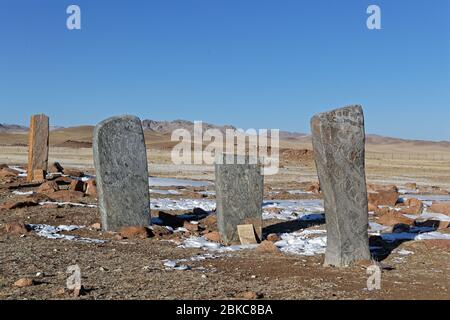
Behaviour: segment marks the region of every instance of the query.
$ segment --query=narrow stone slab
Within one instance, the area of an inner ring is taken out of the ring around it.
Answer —
[[[99,123],[94,130],[93,143],[94,163],[96,171],[96,177],[99,206],[102,219],[102,226],[104,230],[116,231],[125,226],[148,226],[150,222],[150,209],[147,156],[143,131],[140,119],[133,116],[121,116],[107,119]]]
[[[261,240],[262,234],[262,212],[263,190],[263,177],[260,164],[250,164],[248,156],[244,158],[241,164],[237,164],[237,156],[232,164],[226,161],[226,155],[223,156],[221,164],[216,162],[215,167],[215,183],[216,195],[218,228],[220,233],[222,242],[227,245],[240,243],[237,225],[249,224],[253,225],[257,240]]]
[[[35,179],[34,174],[35,170],[43,170],[45,175],[48,168],[49,139],[49,118],[43,114],[31,116],[29,132],[28,158],[27,179],[28,182],[33,182]]]
[[[311,121],[312,136],[316,165],[325,204],[327,239],[327,245],[325,257],[325,265],[331,265],[339,267],[349,265],[358,260],[370,259],[368,235],[368,205],[365,172],[365,138],[363,110],[361,106],[351,106],[315,115]]]
[[[245,225],[238,225],[237,228],[239,238],[242,245],[255,244],[257,244],[257,241],[255,233],[254,226],[251,224],[247,224]]]

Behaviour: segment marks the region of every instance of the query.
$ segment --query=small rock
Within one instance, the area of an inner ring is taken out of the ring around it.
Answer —
[[[214,242],[220,243],[220,235],[218,231],[214,231],[204,234],[204,237],[208,240]]]
[[[263,294],[252,291],[246,291],[248,292],[243,292],[236,295],[236,298],[247,300],[254,300],[263,298]]]
[[[277,234],[273,233],[271,234],[269,234],[266,239],[268,241],[272,242],[276,242],[280,240],[280,238]]]
[[[274,244],[273,242],[266,240],[262,242],[259,245],[256,249],[256,251],[264,253],[279,253],[280,251]]]
[[[392,207],[396,205],[397,201],[398,201],[399,193],[395,191],[391,191],[379,190],[375,192],[368,193],[368,201],[374,205],[378,206],[383,205],[392,206]]]
[[[79,191],[67,190],[62,190],[54,192],[50,195],[51,199],[58,202],[77,202],[81,201],[84,196],[84,193]]]
[[[198,224],[194,224],[187,222],[189,221],[184,221],[183,226],[186,229],[190,232],[196,232],[200,229],[199,228]]]
[[[5,225],[5,229],[6,233],[20,235],[25,234],[29,231],[27,227],[24,223],[18,222],[14,222],[12,223],[6,223]]]
[[[137,238],[140,239],[145,239],[151,236],[152,234],[150,230],[148,228],[140,226],[131,226],[129,227],[124,227],[120,229],[119,234],[124,238],[129,239],[133,239]]]
[[[428,211],[431,212],[444,214],[450,216],[450,202],[437,202],[432,204]]]
[[[46,194],[53,193],[59,190],[59,185],[54,181],[48,181],[42,184],[41,184],[37,190],[38,193]]]
[[[90,226],[90,227],[98,231],[99,230],[101,230],[101,224],[99,223],[95,223]]]
[[[91,179],[86,182],[86,195],[96,198],[97,198],[97,186],[96,181],[95,179]]]
[[[165,236],[171,235],[171,231],[166,228],[162,226],[156,225],[155,224],[151,226],[153,234],[158,238],[161,238]]]
[[[22,278],[14,282],[13,286],[21,288],[26,287],[33,286],[34,284],[34,283],[33,279],[27,278]]]

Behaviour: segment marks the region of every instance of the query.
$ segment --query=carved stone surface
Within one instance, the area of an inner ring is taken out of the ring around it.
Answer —
[[[29,131],[28,162],[27,179],[29,183],[35,180],[34,174],[35,170],[44,170],[44,175],[48,168],[49,137],[49,118],[45,115],[41,114],[31,116],[30,127]]]
[[[263,177],[260,164],[249,164],[249,159],[247,156],[242,164],[238,164],[236,157],[234,164],[230,164],[225,158],[224,154],[222,164],[216,163],[215,168],[215,180],[218,228],[221,236],[221,241],[227,245],[240,243],[237,226],[244,224],[253,224],[257,240],[261,240],[262,234],[262,213],[263,191]]]
[[[150,222],[150,209],[147,156],[143,131],[140,119],[133,116],[121,116],[107,119],[101,122],[95,127],[93,139],[94,164],[95,166],[98,197],[103,229],[116,231],[125,226],[148,226]]]
[[[327,235],[327,245],[325,257],[325,265],[332,265],[340,267],[349,265],[358,260],[370,259],[368,235],[368,205],[365,172],[365,139],[363,110],[361,106],[351,106],[315,115],[311,121],[312,137],[315,156],[315,160],[321,188],[324,197]]]

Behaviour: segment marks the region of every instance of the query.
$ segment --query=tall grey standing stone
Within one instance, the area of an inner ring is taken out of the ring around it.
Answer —
[[[262,215],[263,189],[263,176],[261,173],[262,168],[259,163],[253,165],[248,156],[241,160],[242,164],[237,164],[238,157],[234,156],[234,163],[226,163],[227,154],[224,154],[221,163],[216,162],[215,167],[215,182],[217,214],[218,227],[222,242],[227,245],[240,243],[237,226],[243,224],[253,224],[257,240],[261,240],[262,234]]]
[[[365,173],[365,142],[364,119],[363,111],[361,106],[351,106],[316,115],[311,119],[312,138],[315,155],[316,166],[321,188],[323,192],[326,218],[327,240],[327,245],[325,257],[325,265],[331,265],[339,267],[351,265],[353,261],[370,259],[368,232],[368,204]]]
[[[93,148],[99,204],[103,229],[114,231],[126,226],[148,226],[150,222],[150,209],[147,156],[143,131],[140,119],[133,116],[121,116],[107,119],[99,123],[94,129]]]

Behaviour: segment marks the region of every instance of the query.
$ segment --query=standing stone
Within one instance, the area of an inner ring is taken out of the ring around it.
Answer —
[[[365,138],[363,110],[361,106],[351,106],[315,115],[311,121],[312,137],[318,176],[323,194],[326,217],[327,243],[325,258],[325,265],[331,265],[339,267],[351,265],[354,261],[370,259],[368,232],[368,205],[365,174]]]
[[[245,224],[253,224],[257,240],[261,240],[262,234],[262,215],[263,189],[263,177],[261,170],[260,164],[250,164],[249,157],[245,157],[243,164],[237,164],[237,157],[234,158],[234,164],[225,163],[227,155],[223,155],[223,162],[220,164],[216,162],[215,167],[215,182],[217,209],[217,222],[222,242],[227,245],[240,243],[237,226]]]
[[[107,119],[97,124],[94,130],[93,143],[94,163],[96,171],[96,178],[98,197],[103,229],[107,230],[116,231],[125,226],[148,226],[150,222],[150,209],[147,156],[143,131],[140,119],[133,116],[121,116]]]
[[[40,172],[34,170],[43,170],[44,176],[48,168],[49,139],[49,118],[43,114],[31,116],[29,132],[28,161],[27,180],[30,182],[35,181],[34,172]]]

